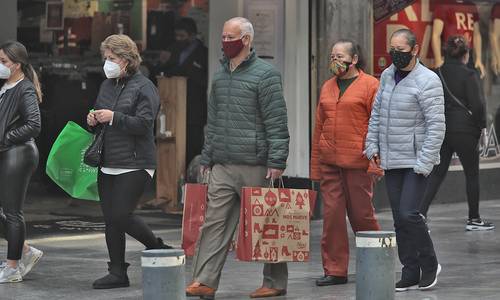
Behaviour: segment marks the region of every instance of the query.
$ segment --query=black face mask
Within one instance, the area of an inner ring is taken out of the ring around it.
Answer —
[[[402,69],[408,66],[410,63],[413,57],[411,50],[407,52],[399,51],[395,50],[391,50],[390,53],[391,58],[393,63],[397,69]]]

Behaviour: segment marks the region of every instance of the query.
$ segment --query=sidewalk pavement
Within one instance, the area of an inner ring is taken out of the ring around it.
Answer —
[[[41,262],[25,279],[22,283],[0,285],[0,300],[47,299],[55,300],[62,299],[94,300],[123,299],[142,299],[142,290],[140,260],[142,245],[130,239],[127,240],[127,259],[131,264],[129,275],[132,287],[112,290],[92,290],[91,285],[93,280],[105,274],[106,270],[107,253],[102,229],[78,232],[54,229],[51,234],[38,234],[29,242],[46,253]],[[440,300],[445,299],[500,299],[500,286],[497,281],[500,276],[500,229],[487,232],[465,232],[465,224],[467,212],[465,202],[432,206],[429,215],[430,220],[429,224],[439,260],[443,267],[436,289],[424,292],[412,291],[396,294],[396,299]],[[277,300],[292,299],[355,299],[355,245],[351,234],[351,252],[349,276],[349,283],[341,286],[319,287],[314,286],[314,279],[322,275],[321,257],[319,249],[322,221],[313,221],[311,239],[311,262],[289,264],[289,287],[287,296],[272,298]],[[248,294],[261,285],[261,264],[255,263],[238,262],[231,252],[224,268],[221,283],[216,299],[248,299]],[[149,223],[153,222],[157,234],[175,246],[180,246],[180,229],[172,225],[180,220],[158,215],[154,211],[145,213]],[[500,227],[500,201],[486,201],[481,203],[482,216]],[[383,230],[392,230],[392,219],[390,211],[386,210],[377,214]],[[190,282],[191,258],[186,264],[186,282]],[[6,242],[0,241],[0,256],[5,257]],[[396,277],[400,276],[400,266],[398,261],[395,267]],[[32,237],[31,231],[27,236]],[[32,216],[29,212],[28,219]],[[43,207],[43,201],[39,203]]]

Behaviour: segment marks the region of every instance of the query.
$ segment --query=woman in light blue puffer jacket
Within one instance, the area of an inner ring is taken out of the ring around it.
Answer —
[[[422,216],[419,211],[428,176],[435,165],[439,164],[440,159],[439,155],[445,132],[444,100],[442,84],[438,76],[420,63],[417,57],[419,47],[416,42],[416,37],[410,30],[402,29],[393,33],[390,43],[390,53],[393,64],[382,73],[380,84],[373,107],[365,147],[365,155],[385,169],[385,181],[393,214],[399,257],[403,267],[401,280],[396,283],[396,291],[404,291],[415,288],[423,290],[431,288],[437,283],[437,277],[441,269],[435,254],[433,244]]]

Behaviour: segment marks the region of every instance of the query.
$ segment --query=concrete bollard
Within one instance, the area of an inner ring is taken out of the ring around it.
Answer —
[[[393,300],[395,296],[395,256],[396,242],[395,233],[391,231],[361,231],[356,233],[356,245],[357,249],[356,258],[356,300]]]
[[[164,249],[157,249],[153,250],[143,250],[141,260],[143,279],[143,300],[186,300],[185,289],[185,255],[183,250],[175,249],[170,250]]]

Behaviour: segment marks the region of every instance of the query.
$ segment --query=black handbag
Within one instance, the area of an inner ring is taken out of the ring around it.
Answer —
[[[84,155],[83,159],[84,163],[92,167],[96,167],[100,166],[102,158],[101,154],[102,154],[103,145],[104,141],[104,136],[106,125],[104,125],[104,126],[100,131],[98,134],[94,135],[94,139],[85,152]]]

